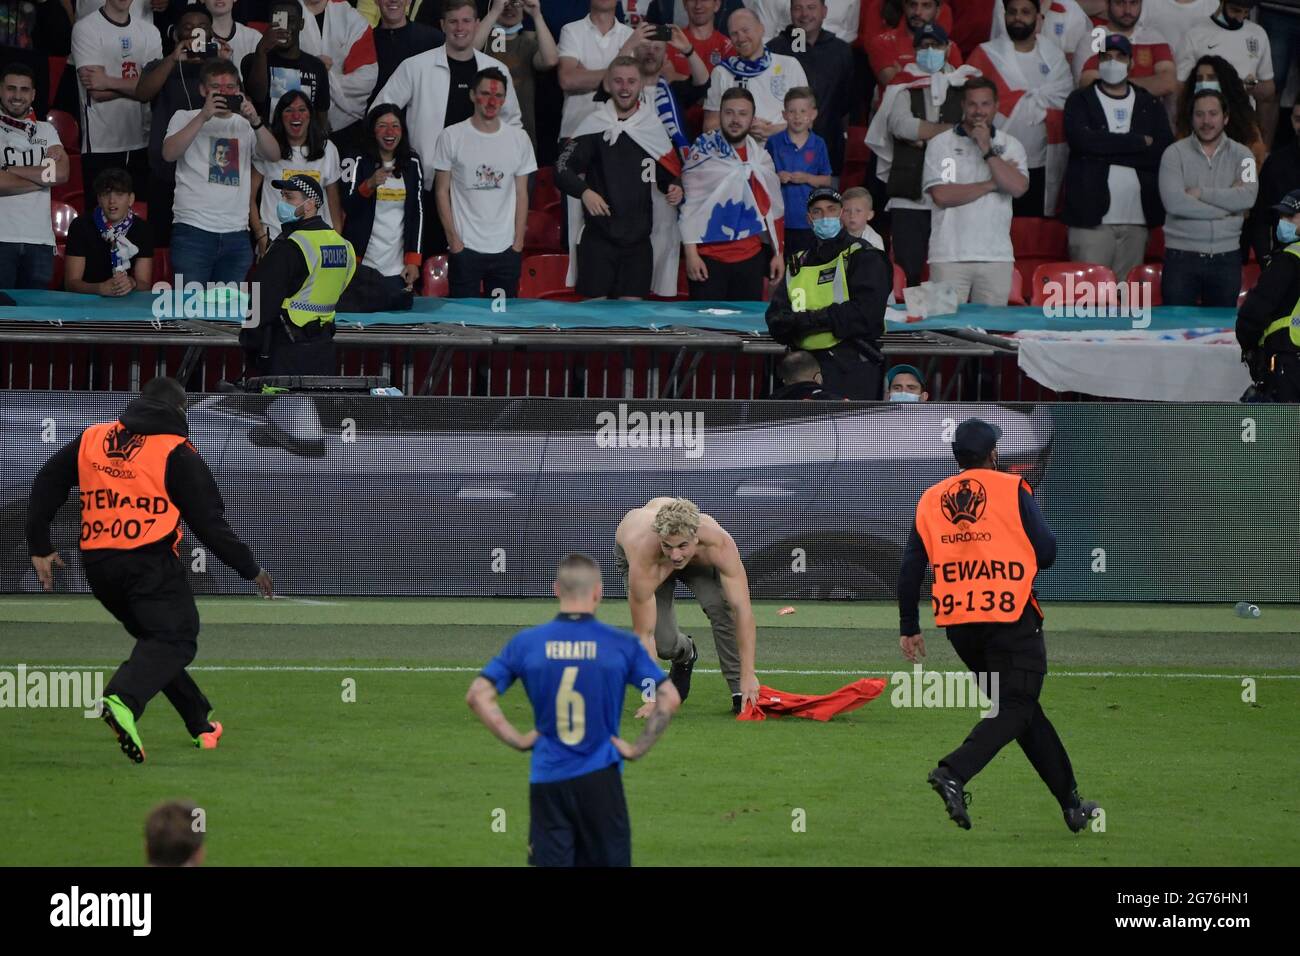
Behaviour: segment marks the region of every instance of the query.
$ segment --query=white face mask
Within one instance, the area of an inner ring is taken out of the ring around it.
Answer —
[[[1128,65],[1118,60],[1103,60],[1098,67],[1100,79],[1108,85],[1118,85],[1126,80],[1128,73]]]
[[[919,394],[905,391],[892,391],[889,395],[889,401],[894,402],[919,402],[920,398]]]

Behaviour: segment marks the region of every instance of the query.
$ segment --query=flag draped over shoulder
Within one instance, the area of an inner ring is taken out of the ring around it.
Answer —
[[[733,241],[759,235],[766,231],[771,235],[775,252],[779,250],[779,234],[776,223],[784,214],[780,182],[770,155],[749,136],[744,140],[747,159],[743,161],[719,129],[702,135],[691,148],[683,172],[684,201],[680,220],[682,242],[693,244]],[[766,195],[766,209],[756,195],[750,177],[756,177]]]
[[[968,63],[993,80],[998,89],[999,128],[1024,142],[1023,130],[1041,124],[1046,125],[1047,143],[1045,167],[1045,209],[1048,216],[1054,215],[1068,158],[1068,147],[1064,137],[1063,107],[1074,86],[1072,73],[1063,53],[1054,44],[1038,41],[1035,50],[1041,69],[1037,75],[1026,77],[1010,38],[983,43],[969,58]]]
[[[877,178],[886,183],[892,166],[894,136],[888,130],[888,117],[896,98],[905,92],[915,88],[928,88],[931,103],[942,104],[947,97],[950,88],[964,86],[967,80],[980,75],[979,71],[966,64],[948,72],[930,74],[923,71],[914,63],[907,63],[884,90],[879,108],[872,119],[866,137],[866,143],[877,157]]]
[[[827,722],[836,714],[849,712],[858,709],[881,694],[888,683],[884,678],[862,678],[827,695],[805,695],[788,693],[764,685],[759,688],[758,703],[747,708],[736,720],[764,720],[769,717],[796,716]]]
[[[654,94],[648,90],[643,93],[640,107],[627,118],[619,120],[612,100],[602,101],[596,110],[585,118],[575,133],[574,138],[599,132],[611,146],[622,135],[628,135],[643,151],[676,176],[681,174],[681,158],[657,109],[652,109]],[[652,291],[658,295],[676,295],[679,243],[676,233],[676,213],[656,187],[652,185],[653,220],[652,241],[655,269]],[[566,282],[570,287],[576,285],[577,267],[577,248],[584,226],[584,209],[580,200],[569,196],[566,206],[569,224],[569,267]],[[671,279],[666,283],[662,277],[670,273]]]

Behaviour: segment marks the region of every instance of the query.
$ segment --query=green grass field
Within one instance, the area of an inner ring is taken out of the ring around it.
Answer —
[[[1300,607],[1266,607],[1261,620],[1239,620],[1228,606],[1048,605],[1046,628],[1050,666],[1042,703],[1069,749],[1083,793],[1106,807],[1105,832],[1068,833],[1054,801],[1014,745],[971,783],[973,831],[953,827],[924,779],[939,757],[957,745],[977,718],[973,710],[896,709],[889,694],[827,724],[795,719],[735,722],[702,614],[685,600],[678,618],[700,640],[701,658],[690,699],[655,750],[625,771],[637,865],[1282,865],[1300,858],[1300,809],[1295,804],[1297,717],[1300,712]],[[554,605],[543,601],[286,599],[269,602],[248,598],[199,599],[204,625],[195,673],[227,729],[219,751],[197,751],[164,697],[153,700],[140,726],[149,759],[142,767],[128,763],[101,722],[69,709],[0,709],[0,863],[12,865],[136,865],[142,860],[142,818],[161,799],[188,796],[206,810],[210,865],[523,865],[527,840],[527,758],[500,745],[469,713],[462,698],[474,672],[519,628],[549,618]],[[882,604],[809,604],[782,618],[776,604],[758,605],[760,681],[791,692],[827,692],[860,676],[886,676],[908,667],[897,651],[896,609]],[[0,597],[0,669],[91,665],[110,672],[132,646],[125,632],[88,597],[57,595]],[[940,632],[928,628],[929,667],[954,671],[960,665]],[[527,700],[518,686],[502,699],[516,726],[532,727]],[[626,605],[611,601],[601,617],[626,625]],[[628,693],[623,733],[631,740],[637,696]],[[1243,677],[1256,679],[1256,702],[1243,702]],[[806,832],[792,832],[795,810],[804,810]],[[342,700],[347,678],[355,680],[356,702]]]

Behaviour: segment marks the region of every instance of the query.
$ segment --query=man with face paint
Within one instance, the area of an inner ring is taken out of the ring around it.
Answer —
[[[1300,403],[1300,325],[1295,317],[1300,313],[1300,190],[1295,189],[1272,208],[1278,217],[1275,234],[1282,248],[1272,259],[1240,307],[1236,325],[1237,337],[1260,393],[1270,401]]]
[[[357,260],[353,246],[326,223],[319,213],[326,200],[319,182],[307,175],[295,175],[288,179],[271,181],[268,187],[282,191],[276,210],[281,223],[280,235],[270,246],[253,276],[258,288],[258,309],[244,324],[239,337],[249,368],[259,375],[332,375],[338,373],[333,340],[335,307],[356,270]]]
[[[951,446],[960,472],[933,485],[921,496],[899,573],[900,649],[910,663],[927,656],[917,608],[926,564],[934,566],[932,601],[936,625],[946,628],[949,641],[962,661],[983,683],[993,705],[957,749],[941,759],[927,780],[942,799],[950,819],[964,829],[972,828],[964,786],[1006,746],[1015,740],[1060,805],[1066,825],[1075,834],[1087,828],[1099,805],[1080,799],[1070,759],[1058,735],[1039,702],[1047,668],[1042,612],[1033,589],[1036,574],[1054,565],[1058,545],[1023,477],[1002,471],[996,445],[1002,429],[978,418],[959,423]]]
[[[1166,110],[1154,96],[1126,79],[1133,49],[1126,37],[1115,35],[1108,37],[1099,61],[1099,82],[1071,93],[1064,107],[1064,125],[1070,152],[1064,182],[1061,219],[1068,227],[1069,259],[1108,266],[1120,282],[1143,260],[1150,229],[1163,225],[1166,216],[1158,191],[1157,172],[1163,150],[1173,141]]]
[[[884,312],[892,287],[892,271],[885,254],[847,233],[841,221],[843,202],[839,193],[829,188],[817,188],[809,195],[808,216],[814,236],[813,245],[792,257],[783,285],[774,285],[766,319],[774,340],[811,353],[817,360],[826,389],[852,400],[879,400],[884,362],[878,343],[884,332]]]

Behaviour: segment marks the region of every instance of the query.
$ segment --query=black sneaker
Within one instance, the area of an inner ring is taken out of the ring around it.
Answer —
[[[965,792],[960,781],[946,767],[940,766],[931,772],[927,779],[931,786],[943,798],[949,817],[960,827],[967,830],[971,829],[971,821],[966,809],[970,802],[970,794]]]
[[[1073,794],[1074,805],[1064,810],[1063,814],[1066,824],[1072,832],[1077,833],[1086,829],[1095,813],[1101,809],[1098,803],[1094,801],[1083,801],[1076,790]]]
[[[742,702],[743,698],[742,694],[737,693],[731,695],[732,705],[732,710],[733,714],[738,715],[741,713]]]
[[[690,658],[684,663],[673,663],[670,669],[670,679],[677,690],[682,701],[686,700],[690,691],[693,668],[698,659],[698,649],[695,642],[691,639],[692,652]]]

